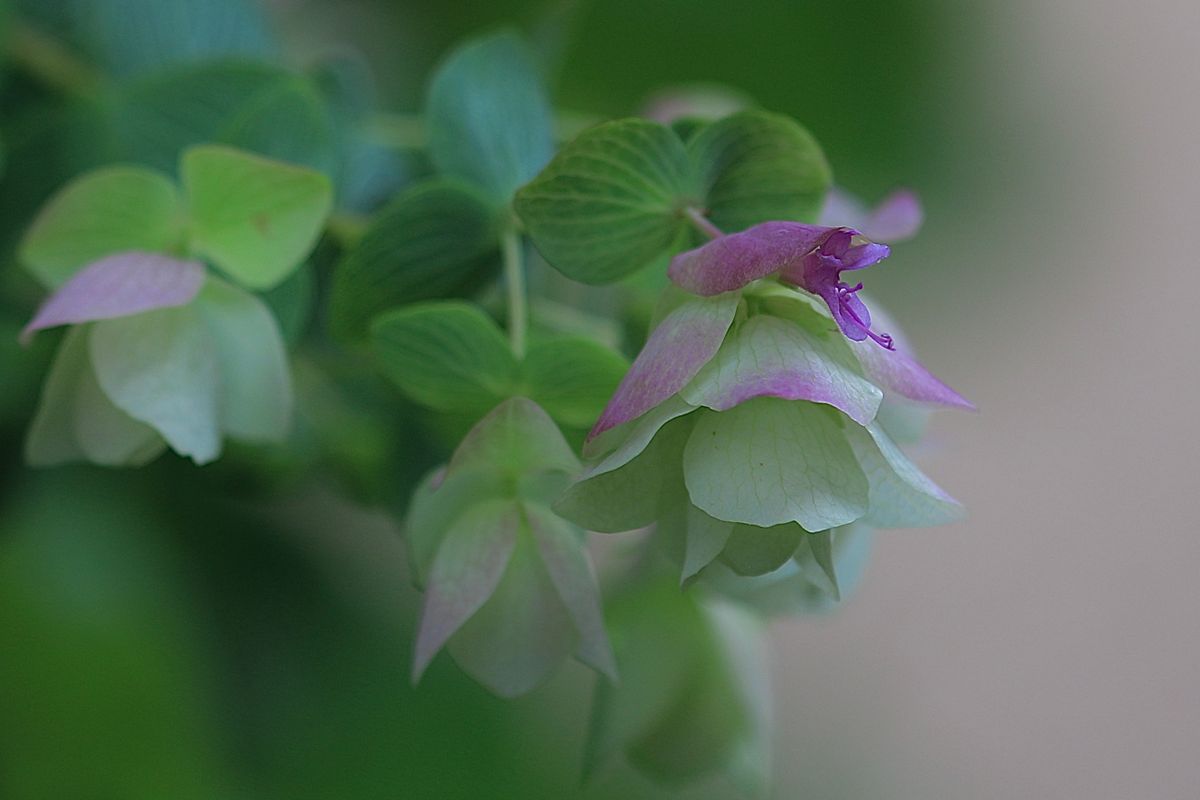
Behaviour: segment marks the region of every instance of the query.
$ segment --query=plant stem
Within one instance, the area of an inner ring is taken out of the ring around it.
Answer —
[[[502,251],[504,275],[507,288],[508,312],[508,331],[513,352],[519,360],[525,356],[527,319],[528,315],[523,257],[523,245],[520,234],[511,226],[502,234]]]
[[[93,69],[53,38],[18,20],[13,20],[7,44],[10,59],[19,69],[45,86],[73,97],[88,97],[102,80]]]
[[[719,238],[725,234],[718,228],[709,220],[704,215],[701,211],[693,207],[689,206],[684,210],[684,214],[696,229],[707,236],[711,239]]]

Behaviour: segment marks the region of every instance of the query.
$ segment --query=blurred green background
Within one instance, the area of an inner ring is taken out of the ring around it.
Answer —
[[[840,184],[872,200],[898,184],[914,187],[927,202],[927,230],[872,276],[871,288],[902,321],[934,369],[981,406],[983,415],[939,424],[929,470],[975,511],[972,520],[934,533],[888,533],[861,594],[841,614],[777,625],[777,798],[1180,797],[1200,783],[1184,746],[1200,740],[1194,678],[1200,641],[1193,616],[1196,514],[1178,505],[1196,442],[1195,418],[1170,405],[1141,417],[1127,405],[1166,385],[1176,398],[1196,389],[1191,358],[1167,357],[1159,343],[1185,338],[1186,312],[1145,323],[1136,310],[1167,299],[1129,265],[1195,214],[1193,164],[1167,158],[1196,122],[1186,78],[1200,73],[1183,32],[1200,28],[1188,3],[1150,2],[1136,13],[1116,3],[954,2],[947,0],[580,0],[576,2],[383,0],[0,0],[0,38],[8,44],[0,88],[0,288],[0,798],[728,798],[733,790],[720,782],[669,793],[617,765],[584,790],[576,778],[592,678],[572,663],[548,686],[517,703],[494,700],[440,656],[418,690],[407,681],[415,609],[387,485],[424,468],[434,453],[333,399],[319,411],[347,427],[344,441],[311,445],[347,467],[332,489],[319,470],[263,481],[261,463],[243,453],[201,470],[171,457],[137,473],[73,468],[34,473],[21,466],[20,444],[52,346],[18,349],[15,334],[38,297],[11,257],[12,243],[49,191],[76,172],[132,149],[146,131],[101,95],[156,70],[236,53],[302,70],[335,62],[353,78],[339,98],[390,114],[416,112],[430,67],[455,39],[500,22],[517,22],[545,57],[559,108],[597,117],[635,114],[650,92],[685,82],[725,83],[809,126],[827,150]],[[368,160],[354,188],[364,209],[420,165]],[[1183,296],[1200,288],[1172,256],[1162,281]],[[53,91],[29,77],[29,60],[43,58],[62,84]],[[1166,539],[1150,559],[1130,541],[1145,534]],[[1130,118],[1164,125],[1149,133]]]

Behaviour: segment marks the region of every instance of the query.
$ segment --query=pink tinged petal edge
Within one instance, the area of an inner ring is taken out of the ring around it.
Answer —
[[[776,221],[758,224],[742,232],[730,234],[674,257],[667,273],[676,285],[694,294],[710,296],[739,289],[754,281],[798,263],[830,233],[831,229],[825,226]]]
[[[723,294],[710,298],[698,298],[688,302],[671,312],[653,332],[588,436],[589,440],[620,424],[635,419],[669,398],[686,385],[717,352],[734,317],[740,298],[737,294]]]
[[[580,659],[613,681],[617,681],[617,667],[605,627],[599,599],[599,588],[594,570],[581,541],[576,539],[574,530],[564,521],[549,511],[533,506],[527,506],[527,517],[540,557],[580,637],[578,655]]]
[[[892,193],[880,203],[863,223],[861,231],[868,239],[881,242],[896,242],[909,239],[916,235],[920,229],[924,218],[923,208],[917,196],[909,190],[899,190]]]
[[[127,251],[108,256],[86,266],[49,297],[21,333],[21,343],[27,343],[37,331],[56,326],[123,317],[157,309],[186,305],[194,299],[204,283],[205,269],[201,262],[180,260],[159,254],[139,251]]]
[[[415,650],[412,679],[416,683],[434,656],[457,630],[486,602],[500,583],[515,548],[520,520],[520,509],[511,501],[497,501],[483,504],[467,511],[447,531],[431,566]]]
[[[851,342],[850,346],[857,357],[868,379],[885,390],[915,401],[969,410],[977,410],[974,405],[936,377],[916,359],[899,349],[890,351],[875,346],[870,342]]]
[[[747,321],[723,346],[720,352],[682,392],[683,398],[691,404],[723,412],[755,397],[774,397],[827,404],[840,410],[856,422],[865,425],[874,420],[884,394],[875,386],[822,352],[820,344],[799,326],[774,317],[756,316]]]

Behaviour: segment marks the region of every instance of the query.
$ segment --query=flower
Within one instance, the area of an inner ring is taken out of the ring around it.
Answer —
[[[929,526],[959,518],[962,507],[921,472],[894,442],[908,433],[897,426],[910,406],[974,408],[916,360],[899,331],[886,336],[871,330],[871,319],[854,288],[840,282],[840,272],[868,267],[888,254],[887,246],[865,240],[854,229],[789,222],[769,222],[715,240],[675,258],[669,275],[678,288],[667,290],[658,324],[591,432],[584,452],[594,460],[556,506],[561,514],[592,530],[614,532],[656,524],[661,538],[679,542],[674,548],[686,580],[720,557],[743,575],[766,574],[782,567],[815,535],[857,523],[868,528]],[[893,324],[880,312],[875,319]]]
[[[738,233],[722,236],[698,248],[678,255],[672,260],[668,273],[673,283],[694,294],[709,296],[737,290],[756,280],[775,274],[784,282],[797,286],[821,298],[827,305],[834,320],[847,338],[858,342],[870,338],[887,349],[894,349],[892,337],[872,331],[870,313],[857,295],[864,285],[850,286],[841,280],[841,272],[865,269],[878,263],[890,254],[889,246],[871,242],[855,229],[790,222],[765,222]]]
[[[412,678],[417,681],[444,645],[462,669],[496,694],[511,698],[536,688],[570,653],[612,680],[616,669],[604,626],[596,578],[579,530],[550,510],[549,505],[580,465],[549,415],[531,399],[515,397],[503,402],[473,427],[444,468],[432,472],[417,490],[404,529],[416,580],[425,595],[415,650]]]
[[[40,330],[71,325],[52,366],[26,442],[26,458],[32,465],[47,466],[82,460],[110,466],[133,466],[147,463],[169,447],[203,465],[219,456],[223,435],[253,441],[276,441],[285,437],[290,425],[292,390],[282,335],[270,310],[253,295],[206,272],[204,264],[148,251],[115,252],[82,267],[45,301],[21,334],[26,343]]]

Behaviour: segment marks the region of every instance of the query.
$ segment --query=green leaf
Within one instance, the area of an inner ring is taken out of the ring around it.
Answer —
[[[525,383],[531,396],[557,420],[567,426],[586,428],[594,423],[630,366],[623,356],[593,340],[582,337],[559,337],[532,342],[522,367]]]
[[[409,303],[464,294],[487,284],[498,266],[498,242],[495,212],[487,200],[476,191],[457,183],[436,179],[408,189],[378,214],[362,237],[338,265],[334,274],[331,303],[331,325],[339,335],[352,340],[366,336],[372,318],[381,312]]]
[[[534,176],[545,165],[553,152],[551,111],[532,56],[520,36],[509,30],[466,42],[452,52],[435,73],[430,86],[426,110],[430,155],[439,172],[472,182],[498,203],[507,203],[515,190]]]
[[[336,166],[333,123],[324,99],[311,81],[297,76],[285,75],[251,97],[222,125],[214,139],[219,142],[277,160],[306,166],[331,174]]]
[[[821,148],[809,132],[789,117],[757,110],[740,112],[708,125],[691,139],[688,149],[698,171],[707,217],[724,232],[738,231],[763,221],[778,220],[816,221],[832,181],[832,175]]]
[[[286,438],[291,428],[293,396],[287,353],[279,327],[272,313],[259,298],[210,275],[195,302],[214,342],[220,377],[219,409],[222,429],[232,437],[255,442],[280,441]]]
[[[611,283],[638,270],[671,248],[686,224],[681,213],[696,193],[687,152],[676,134],[659,124],[628,118],[587,129],[561,150],[539,176],[519,191],[514,205],[537,249],[552,265],[572,279],[591,284]]]
[[[175,451],[201,464],[214,460],[221,450],[219,415],[219,376],[215,348],[204,321],[192,306],[157,310],[127,317],[101,321],[91,327],[89,341],[92,363],[100,386],[115,405],[130,416],[155,428]]]
[[[266,289],[276,285],[293,272],[315,244],[333,204],[330,180],[318,172],[273,161],[222,146],[197,146],[185,152],[180,169],[191,209],[191,246],[249,289]]]
[[[165,176],[152,170],[129,166],[113,166],[87,173],[59,190],[46,204],[33,223],[20,246],[20,258],[37,278],[49,288],[58,287],[82,267],[106,255],[125,250],[169,251],[179,243],[183,232],[183,216],[176,186]]]
[[[724,412],[701,415],[683,455],[686,482],[692,502],[715,518],[764,527],[797,521],[805,530],[818,531],[846,524],[863,516],[867,511],[868,485],[835,412],[813,403],[764,397],[755,398]]]
[[[335,164],[333,119],[326,103],[310,80],[273,66],[254,62],[216,61],[154,74],[120,89],[113,110],[116,139],[125,158],[165,170],[176,169],[181,152],[191,146],[206,143],[222,143],[256,151],[261,155],[326,170]]]
[[[464,302],[436,301],[411,306],[377,317],[371,328],[373,346],[383,372],[414,401],[439,411],[482,414],[519,390],[518,364],[497,324],[478,308]]]

